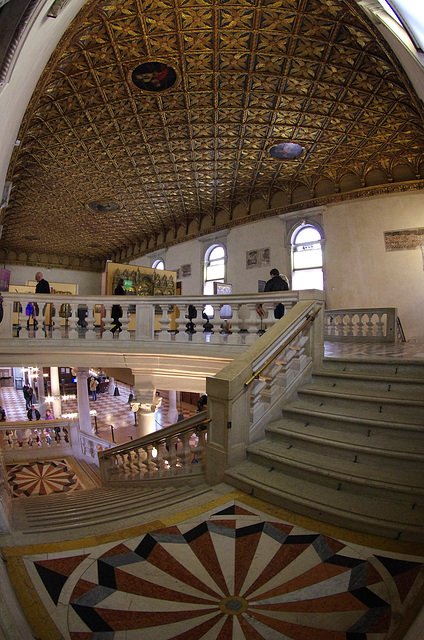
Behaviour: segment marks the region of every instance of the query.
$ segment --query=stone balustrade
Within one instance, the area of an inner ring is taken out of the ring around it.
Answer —
[[[97,436],[84,433],[80,431],[80,442],[81,458],[85,460],[90,463],[96,464],[98,467],[99,463],[98,454],[103,451],[107,450],[116,446],[112,443],[102,439]]]
[[[173,484],[179,481],[186,482],[204,475],[206,460],[205,453],[206,449],[205,445],[208,422],[205,411],[161,430],[107,451],[99,452],[99,461],[102,483],[120,484],[124,482],[147,481],[168,481],[172,479]]]
[[[265,334],[213,377],[207,378],[208,410],[181,422],[118,447],[99,453],[99,463],[103,483],[119,484],[133,481],[164,483],[169,480],[187,482],[191,477],[206,474],[207,483],[214,485],[222,481],[227,468],[244,460],[248,443],[258,438],[271,415],[277,415],[288,396],[312,370],[313,362],[321,363],[323,354],[323,295],[317,299],[315,290],[309,298],[304,300],[288,311],[282,320],[270,327]]]
[[[364,309],[334,309],[325,311],[324,338],[330,341],[381,342],[396,342],[397,308],[366,308]]]
[[[28,421],[22,422],[2,422],[0,428],[0,446],[5,462],[14,461],[40,459],[47,456],[63,455],[72,454],[72,440],[75,436],[76,427],[72,428],[71,421],[59,419],[51,420]]]
[[[14,340],[95,340],[146,341],[224,344],[250,344],[265,330],[275,322],[273,312],[276,305],[282,301],[288,311],[298,300],[299,292],[284,292],[238,295],[204,296],[155,296],[143,297],[129,296],[120,298],[119,303],[123,311],[121,332],[113,334],[111,330],[113,321],[109,315],[116,300],[115,296],[82,296],[3,293],[3,318],[0,324],[0,339]],[[26,311],[30,303],[34,311],[34,316],[27,316]],[[260,317],[256,309],[260,302],[265,316]]]

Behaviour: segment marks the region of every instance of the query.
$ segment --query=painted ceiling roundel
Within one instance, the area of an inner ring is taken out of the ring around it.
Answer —
[[[424,136],[422,107],[394,56],[354,0],[102,0],[87,3],[64,35],[39,82],[25,116],[20,133],[21,144],[12,159],[8,179],[13,183],[0,249],[9,248],[8,261],[47,255],[62,267],[101,269],[105,259],[122,261],[202,233],[332,199],[424,178]],[[292,157],[276,157],[270,150],[284,144],[298,145],[300,152]],[[36,231],[49,228],[49,235]]]

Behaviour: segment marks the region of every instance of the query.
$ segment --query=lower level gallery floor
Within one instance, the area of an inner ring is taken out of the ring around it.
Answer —
[[[211,501],[192,507],[187,503],[185,511],[158,514],[154,520],[116,533],[101,534],[78,540],[4,548],[3,553],[12,582],[35,637],[44,640],[241,640],[401,640],[422,601],[424,586],[424,548],[326,526],[283,510],[221,485]]]

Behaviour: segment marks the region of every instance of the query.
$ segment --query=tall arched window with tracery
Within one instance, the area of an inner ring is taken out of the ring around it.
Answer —
[[[292,255],[292,290],[316,289],[323,290],[324,286],[323,264],[322,243],[323,239],[322,234],[318,227],[312,224],[303,224],[296,228],[292,235],[291,241]]]

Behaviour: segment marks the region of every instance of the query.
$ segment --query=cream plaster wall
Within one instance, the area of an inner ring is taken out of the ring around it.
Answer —
[[[60,269],[54,268],[50,269],[42,267],[11,265],[6,264],[5,268],[11,271],[10,281],[11,285],[26,285],[27,281],[34,281],[36,272],[41,271],[47,281],[52,282],[75,283],[78,285],[78,295],[99,295],[101,292],[101,274],[89,272]],[[13,292],[13,286],[9,289]]]
[[[325,286],[327,297],[327,308],[397,307],[407,340],[424,340],[424,303],[423,294],[424,280],[423,259],[420,249],[386,252],[383,232],[424,227],[424,193],[412,193],[355,201],[329,207],[324,213],[325,251]]]
[[[230,231],[227,244],[228,252],[228,282],[233,283],[233,294],[254,293],[258,291],[258,280],[269,280],[270,268],[277,268],[281,273],[289,275],[289,266],[285,252],[285,232],[284,223],[278,218],[270,218],[265,221],[261,221],[237,227]],[[270,265],[246,269],[246,251],[256,250],[270,247]]]
[[[228,258],[227,267],[227,281],[233,285],[233,294],[256,293],[258,289],[258,280],[268,280],[270,268],[276,267],[283,273],[290,274],[289,257],[284,248],[285,237],[284,223],[278,218],[271,218],[266,221],[243,225],[229,231],[227,235],[213,235],[207,236],[171,247],[167,250],[164,258],[166,269],[177,270],[184,264],[191,264],[191,276],[181,278],[183,295],[200,295],[202,291],[204,254],[211,244],[220,243],[226,245]],[[246,252],[255,249],[261,249],[270,247],[271,262],[268,266],[246,269]],[[149,267],[151,263],[150,257],[146,256],[130,263]]]

